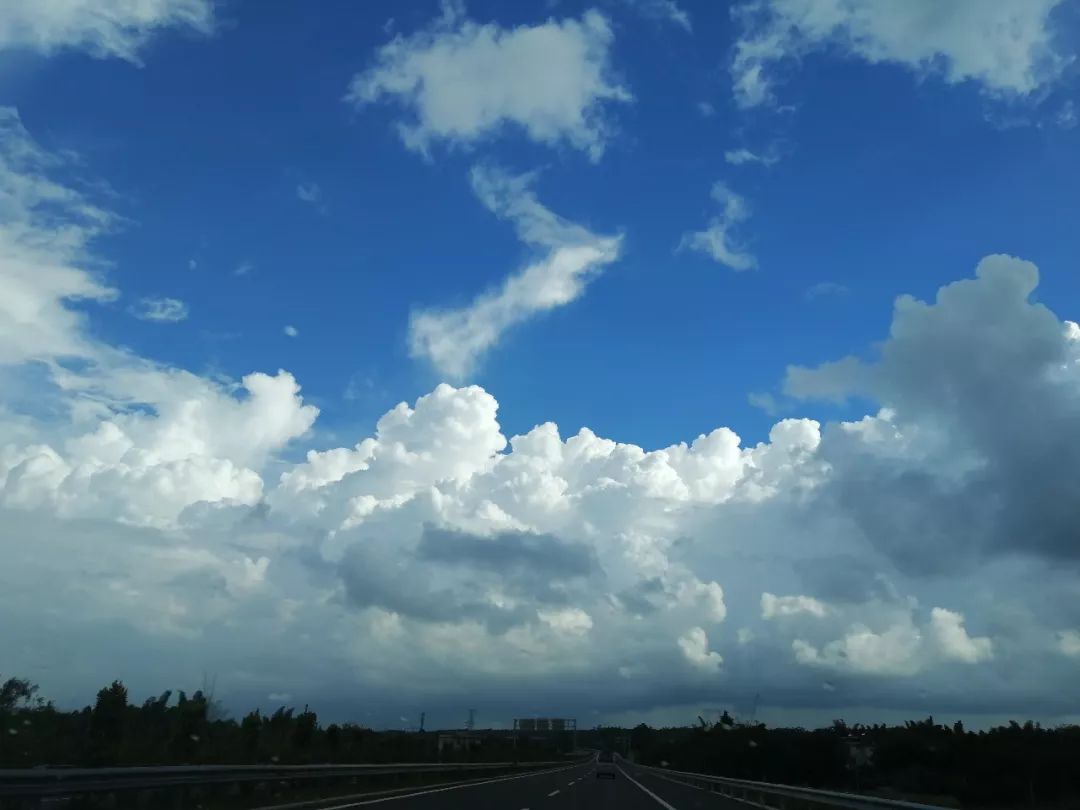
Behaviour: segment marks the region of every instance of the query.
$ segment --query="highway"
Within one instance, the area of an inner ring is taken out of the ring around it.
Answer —
[[[719,796],[637,770],[631,764],[621,761],[616,779],[596,779],[594,762],[534,774],[496,778],[466,785],[422,788],[407,794],[327,803],[320,806],[321,810],[344,810],[378,805],[385,810],[570,810],[599,810],[604,807],[613,810],[734,810],[745,806]]]

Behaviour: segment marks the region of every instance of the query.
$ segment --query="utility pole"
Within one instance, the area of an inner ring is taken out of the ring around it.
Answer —
[[[421,711],[420,715],[420,719],[419,730],[422,734],[425,730],[425,719],[426,713]]]

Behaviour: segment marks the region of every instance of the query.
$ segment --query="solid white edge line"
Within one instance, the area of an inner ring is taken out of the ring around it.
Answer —
[[[523,774],[494,778],[486,781],[440,787],[411,793],[372,799],[324,807],[319,810],[346,810],[350,808],[413,798],[418,796],[446,792],[453,790],[479,786],[487,784],[526,778],[533,776],[553,774],[581,766],[576,764],[570,766],[549,770],[539,771]]]
[[[546,795],[548,796],[546,797],[552,797],[559,794],[561,790],[557,789]]]
[[[675,807],[657,795],[648,788],[643,785],[628,774],[621,767],[617,769],[624,775],[623,776],[652,798],[666,810],[676,810]]]

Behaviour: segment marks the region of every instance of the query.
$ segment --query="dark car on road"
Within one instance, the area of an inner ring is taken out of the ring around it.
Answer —
[[[614,761],[614,756],[612,752],[608,751],[603,751],[598,756],[596,762],[596,778],[615,778],[617,773]]]

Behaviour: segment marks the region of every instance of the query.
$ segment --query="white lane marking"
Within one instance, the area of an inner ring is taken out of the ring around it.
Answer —
[[[346,810],[350,808],[406,799],[413,798],[418,796],[445,792],[488,784],[556,773],[571,769],[578,766],[574,765],[567,767],[516,775],[493,778],[488,780],[456,785],[452,785],[424,790],[416,792],[355,802],[327,807],[321,810]]]
[[[628,774],[621,768],[617,768],[623,776],[652,798],[666,810],[675,810],[677,809],[636,780]]]
[[[656,778],[678,785],[692,788],[701,791],[707,791],[707,788],[702,786],[696,785],[656,773],[651,774]]]
[[[557,789],[546,795],[549,797],[552,797],[560,793],[560,789]]]

